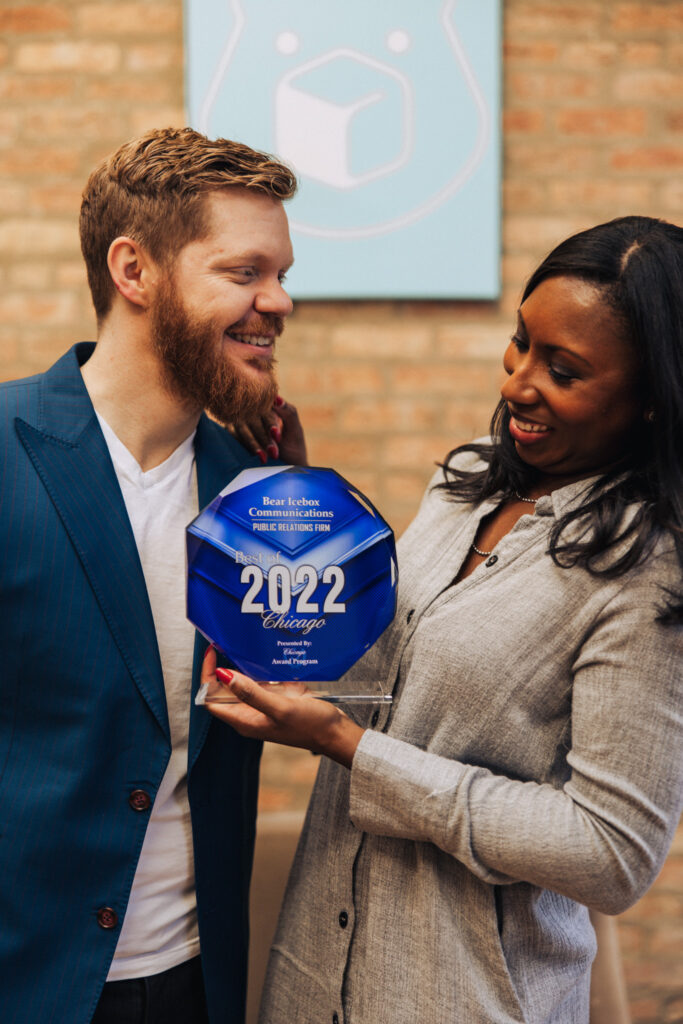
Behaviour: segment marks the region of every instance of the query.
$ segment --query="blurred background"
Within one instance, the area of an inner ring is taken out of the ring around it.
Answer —
[[[485,433],[498,393],[502,358],[525,277],[551,247],[572,232],[619,215],[636,212],[683,222],[683,1],[505,0],[502,6],[502,230],[500,299],[484,301],[299,301],[280,344],[281,390],[298,406],[309,435],[311,463],[333,466],[366,492],[399,535],[412,516],[435,463],[453,446]],[[81,189],[93,166],[125,140],[152,127],[187,124],[184,67],[184,12],[182,0],[58,0],[42,2],[3,0],[0,9],[0,379],[10,379],[45,369],[73,342],[94,337],[95,327],[78,242],[77,224]],[[680,829],[673,849],[651,893],[618,921],[633,1021],[665,1024],[683,1021],[683,833]],[[253,909],[254,957],[252,1004],[282,885],[317,764],[311,754],[268,747],[264,758]],[[475,247],[476,234],[453,239],[453,247]]]

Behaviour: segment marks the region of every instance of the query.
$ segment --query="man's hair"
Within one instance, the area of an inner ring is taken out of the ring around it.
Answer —
[[[119,236],[128,236],[143,246],[155,262],[170,268],[179,251],[190,242],[205,236],[208,231],[206,193],[235,187],[266,195],[282,202],[294,196],[297,185],[294,172],[271,156],[234,141],[223,139],[212,140],[190,128],[153,130],[124,144],[92,172],[83,193],[80,217],[80,240],[98,324],[110,310],[114,289],[107,263],[108,251],[112,241]]]

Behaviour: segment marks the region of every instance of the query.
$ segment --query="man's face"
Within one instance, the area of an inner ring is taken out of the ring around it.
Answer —
[[[282,333],[284,318],[292,311],[292,303],[282,286],[285,274],[293,262],[287,219],[281,203],[261,194],[236,189],[212,193],[206,197],[209,231],[205,237],[187,244],[179,253],[170,272],[160,282],[152,311],[153,340],[164,369],[165,381],[170,390],[188,405],[206,409],[221,422],[245,419],[270,407],[278,389],[273,371],[275,339]]]

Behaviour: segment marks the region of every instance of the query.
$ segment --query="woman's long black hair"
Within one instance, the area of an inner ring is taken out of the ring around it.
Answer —
[[[592,573],[618,577],[648,555],[661,533],[668,532],[674,540],[683,577],[683,229],[670,223],[646,217],[632,216],[617,219],[576,234],[558,245],[533,273],[524,290],[523,302],[544,279],[568,275],[596,285],[620,321],[639,358],[644,417],[625,455],[593,484],[581,506],[564,514],[553,526],[548,550],[556,564],[563,567],[578,565]],[[519,458],[509,432],[510,412],[502,400],[494,412],[490,429],[492,444],[466,444],[453,450],[443,464],[445,482],[439,485],[454,501],[480,501],[500,492],[506,498],[530,490],[538,473]],[[659,610],[658,621],[667,624],[683,624],[683,593],[666,591],[665,606]],[[459,452],[475,452],[488,464],[484,470],[469,472],[450,467],[451,458]],[[636,502],[639,510],[630,519],[624,512]],[[578,529],[567,532],[569,524],[578,524]],[[601,556],[611,551],[615,556],[606,560]]]

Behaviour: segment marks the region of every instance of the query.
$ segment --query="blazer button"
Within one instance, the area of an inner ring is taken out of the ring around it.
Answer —
[[[414,608],[408,611],[406,618],[406,623],[409,625],[413,617],[415,610]]]
[[[148,810],[151,804],[151,799],[148,793],[141,789],[135,789],[130,793],[128,802],[132,809],[136,811],[143,811]]]
[[[498,556],[496,555],[491,555],[487,560],[485,564],[488,567],[495,565],[498,560]]]
[[[377,709],[376,708],[372,715],[371,719],[371,723],[372,727],[375,727],[378,721],[379,717],[379,710]]]
[[[339,924],[341,928],[345,928],[348,923],[348,915],[346,911],[341,911],[339,915]]]
[[[98,925],[102,928],[107,930],[115,928],[118,923],[118,915],[111,907],[102,907],[97,912],[96,917]]]
[[[332,1024],[339,1024],[339,1017],[337,1013],[335,1012],[332,1017]]]

